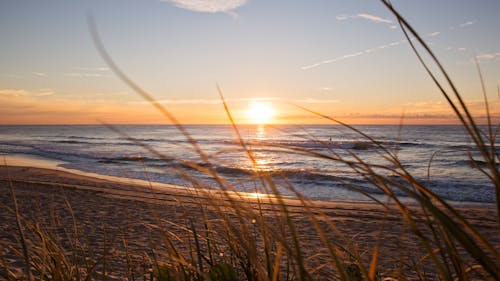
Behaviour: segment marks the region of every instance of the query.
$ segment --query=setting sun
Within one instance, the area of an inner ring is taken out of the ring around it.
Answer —
[[[260,102],[252,102],[249,106],[246,112],[247,113],[247,117],[250,123],[257,124],[263,124],[270,123],[275,115],[275,111],[272,107],[270,103]]]

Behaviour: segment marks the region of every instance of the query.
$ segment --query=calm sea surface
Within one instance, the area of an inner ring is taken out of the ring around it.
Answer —
[[[284,186],[285,180],[306,196],[317,199],[368,200],[365,196],[348,188],[355,187],[375,197],[382,197],[381,192],[373,187],[360,175],[343,163],[324,158],[315,157],[308,154],[321,154],[331,157],[338,156],[353,160],[352,153],[371,164],[391,165],[381,155],[381,151],[375,145],[348,129],[336,126],[240,126],[241,137],[248,143],[256,158],[256,165],[252,164],[247,155],[242,152],[235,134],[230,126],[214,126],[194,125],[185,127],[206,155],[209,163],[194,150],[192,144],[173,126],[149,125],[131,126],[115,126],[117,132],[102,126],[0,126],[0,154],[26,154],[60,160],[62,167],[108,175],[142,179],[187,186],[192,186],[192,181],[181,174],[185,173],[209,187],[216,187],[215,182],[208,176],[190,167],[190,162],[205,168],[211,165],[223,177],[233,183],[239,190],[253,192],[260,183],[252,179],[251,169],[261,169],[272,173],[285,195],[292,195]],[[369,135],[396,154],[400,160],[416,179],[424,183],[441,196],[449,201],[494,203],[494,188],[484,175],[472,164],[485,165],[461,127],[453,126],[357,126],[360,130]],[[388,177],[395,177],[392,173],[380,170],[381,174]],[[163,156],[156,155],[148,150],[154,150]]]

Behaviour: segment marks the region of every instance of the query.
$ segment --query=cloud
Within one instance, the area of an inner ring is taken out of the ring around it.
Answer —
[[[500,52],[495,52],[497,53],[485,53],[478,55],[477,54],[477,59],[480,60],[484,61],[489,60],[500,59]]]
[[[110,75],[103,74],[99,73],[88,73],[74,72],[70,72],[68,73],[64,73],[64,76],[73,77],[78,77],[95,78],[106,77],[110,77]]]
[[[296,99],[292,100],[292,102],[296,103],[300,103],[317,104],[334,103],[338,103],[339,101],[340,100],[328,99],[317,99],[309,98],[306,98],[302,99]]]
[[[171,100],[162,100],[158,101],[161,103],[170,104],[220,104],[223,102],[219,99],[175,99]]]
[[[344,60],[346,59],[356,57],[365,54],[365,53],[363,50],[362,52],[358,52],[344,55],[331,59],[324,60],[316,63],[304,66],[301,67],[302,70],[307,70],[320,66],[320,65],[333,63]]]
[[[111,77],[111,75],[106,73],[110,70],[108,67],[84,67],[77,66],[70,68],[73,70],[65,73],[62,75],[70,77],[81,77],[92,78],[107,77]]]
[[[427,101],[423,102],[411,102],[403,104],[406,109],[405,114],[413,115],[418,114],[453,114],[449,112],[451,112],[450,105],[445,101]],[[480,116],[485,114],[485,104],[484,100],[480,99],[472,99],[464,101],[471,113],[475,116]],[[489,100],[490,112],[492,115],[498,117],[500,114],[500,100]],[[456,104],[459,100],[452,100]]]
[[[331,91],[334,89],[330,87],[319,87],[318,90],[321,91]]]
[[[306,70],[310,69],[326,64],[337,62],[346,59],[359,56],[360,55],[372,53],[378,50],[385,49],[390,47],[394,47],[406,42],[406,40],[403,40],[381,45],[375,48],[364,49],[364,51],[345,55],[341,56],[331,59],[324,60],[319,62],[308,65],[302,66],[301,69]],[[388,24],[391,29],[396,29],[397,27],[391,20],[370,14],[360,13],[361,14],[351,15],[345,14],[337,15],[336,19],[340,21],[351,19],[364,19],[369,20],[376,23],[381,23]],[[450,27],[451,30],[463,28],[476,24],[479,20],[469,20],[458,25]],[[498,57],[498,53],[494,53],[490,54],[485,54],[478,56],[478,59],[485,61],[494,59]],[[448,51],[453,51],[464,52],[468,50],[463,47],[455,48],[450,46],[445,49]],[[426,34],[426,38],[433,38],[441,35],[441,31],[436,31]],[[429,45],[433,45],[433,41],[425,41]],[[415,37],[410,39],[414,41]]]
[[[40,72],[33,72],[33,75],[40,77],[45,77],[46,75],[46,73]]]
[[[229,13],[233,10],[247,3],[247,0],[160,0],[163,2],[167,2],[171,3],[177,7],[197,12],[204,12],[211,13],[224,12]]]
[[[301,69],[304,70],[308,70],[325,64],[329,64],[356,57],[367,54],[372,53],[378,50],[395,47],[401,44],[406,41],[402,40],[404,41],[397,41],[382,45],[379,46],[375,48],[366,49],[363,51],[353,53],[340,56],[337,57],[332,59],[329,59],[318,62],[308,65],[302,66]]]
[[[18,97],[25,96],[29,93],[28,92],[24,90],[14,89],[0,89],[0,97]]]
[[[33,91],[30,91],[22,89],[0,89],[0,98],[11,98],[16,97],[14,98],[23,97],[42,97],[54,95],[56,93],[51,89],[41,89]]]
[[[80,67],[76,66],[71,68],[74,70],[83,71],[88,72],[88,71],[92,72],[99,71],[107,71],[111,70],[107,67]]]
[[[157,102],[161,104],[169,105],[194,104],[210,104],[214,105],[218,104],[222,104],[222,100],[219,98],[215,98],[217,99],[169,99],[157,100]],[[267,101],[276,99],[274,98],[240,98],[238,99],[225,99],[227,103],[228,102],[254,101]],[[146,104],[150,102],[148,101],[144,101],[140,100],[142,101],[134,101],[130,103],[141,104]]]
[[[359,18],[363,18],[371,21],[377,23],[383,23],[392,24],[392,22],[391,20],[382,18],[374,15],[366,14],[358,14],[357,17]]]
[[[31,93],[32,96],[37,97],[43,97],[55,95],[55,92],[53,90],[49,89],[41,89],[36,92]]]
[[[471,20],[464,22],[456,26],[452,26],[448,29],[453,30],[461,28],[464,28],[475,24],[479,21],[477,20]]]
[[[335,103],[339,102],[338,100],[328,99],[318,99],[306,97],[300,97],[292,99],[288,99],[279,97],[262,97],[254,98],[235,98],[233,99],[229,98],[224,100],[229,103],[237,103],[260,102],[268,102],[277,101],[281,102],[302,103],[314,104],[317,103],[319,104],[324,103]],[[223,104],[220,98],[216,98],[214,99],[168,99],[158,100],[157,102],[161,104],[170,105],[195,105],[197,104],[214,105]],[[150,102],[140,100],[142,101],[133,101],[129,103],[133,104],[147,104]]]
[[[359,13],[361,14],[352,15],[348,15],[344,14],[336,16],[336,19],[342,21],[342,20],[353,19],[365,19],[376,23],[380,23],[391,24],[390,28],[394,28],[397,27],[393,25],[391,20],[387,19],[377,16],[369,14],[363,13]]]
[[[477,22],[477,20],[471,20],[466,22],[465,22],[459,25],[460,28],[461,26],[461,28],[476,24]]]

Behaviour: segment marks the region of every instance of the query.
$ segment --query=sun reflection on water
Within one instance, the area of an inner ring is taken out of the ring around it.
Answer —
[[[266,171],[270,171],[274,168],[270,165],[271,163],[271,162],[268,157],[268,156],[263,153],[256,153],[255,158],[254,168],[255,170]]]
[[[264,140],[266,138],[266,134],[265,125],[264,125],[261,124],[256,127],[256,139],[260,140]]]
[[[259,199],[268,198],[269,196],[268,194],[256,192],[251,192],[246,194],[247,195],[246,197],[250,199]]]

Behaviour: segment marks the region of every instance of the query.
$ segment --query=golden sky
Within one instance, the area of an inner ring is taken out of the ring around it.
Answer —
[[[0,61],[0,124],[92,124],[101,122],[121,124],[155,124],[170,123],[157,110],[121,81],[99,54],[91,38],[85,14],[90,8],[105,47],[113,59],[125,73],[182,122],[192,124],[217,124],[229,123],[215,84],[219,84],[235,121],[239,123],[321,124],[330,122],[298,107],[305,107],[348,123],[363,124],[448,124],[458,122],[443,97],[417,60],[391,14],[378,1],[307,1],[291,0],[285,5],[279,1],[233,0],[194,1],[190,0],[161,0],[54,1],[20,1],[8,0],[0,2]],[[394,1],[394,5],[407,17],[443,63],[473,112],[481,122],[485,120],[484,99],[474,57],[481,68],[492,114],[498,120],[500,113],[498,90],[500,71],[500,39],[498,34],[500,2],[494,1],[443,0],[439,2],[424,0],[420,1]],[[247,112],[256,103],[265,103],[273,112],[272,117],[262,117],[268,113],[254,109],[253,116]]]

